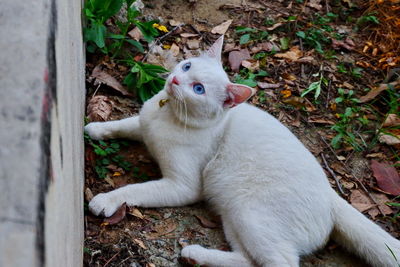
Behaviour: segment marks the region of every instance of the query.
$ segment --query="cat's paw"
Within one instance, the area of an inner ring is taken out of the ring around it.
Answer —
[[[109,127],[106,127],[105,122],[94,122],[87,124],[84,128],[84,130],[92,139],[97,140],[102,140],[106,139],[111,138],[111,131],[107,129]]]
[[[119,198],[115,193],[111,192],[108,193],[101,193],[95,196],[89,203],[89,209],[93,214],[98,215],[104,215],[105,217],[109,217],[114,214],[117,209],[125,202]]]
[[[207,251],[207,249],[199,245],[191,245],[184,247],[181,252],[181,256],[186,262],[187,263],[194,265],[199,265],[201,266],[206,264],[204,260],[205,258],[205,254]]]

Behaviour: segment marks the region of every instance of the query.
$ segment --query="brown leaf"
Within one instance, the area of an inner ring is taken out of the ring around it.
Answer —
[[[371,160],[371,168],[373,172],[373,174],[377,181],[377,183],[380,189],[391,194],[396,196],[400,194],[400,177],[396,169],[392,166],[386,163],[379,163],[379,162],[375,160]]]
[[[341,50],[339,49],[343,48],[350,51],[354,49],[354,45],[350,45],[353,44],[355,44],[351,41],[347,42],[347,38],[345,41],[340,40],[332,39],[332,45],[333,49],[337,50]],[[349,40],[351,40],[350,38]]]
[[[257,86],[262,89],[274,89],[279,88],[283,85],[280,84],[277,84],[262,82],[257,82]]]
[[[196,37],[199,35],[195,33],[181,33],[180,36],[184,38]]]
[[[307,3],[307,7],[308,6],[317,10],[321,10],[322,9],[322,5],[320,4],[321,0],[311,0]]]
[[[91,98],[89,101],[87,109],[88,116],[91,122],[92,121],[107,121],[109,118],[111,114],[113,105],[114,105],[113,101],[111,100],[106,96],[99,95]]]
[[[292,61],[296,61],[300,58],[301,58],[303,54],[301,50],[300,50],[298,46],[293,46],[290,50],[284,53],[278,53],[274,55],[275,57],[287,59]]]
[[[134,238],[133,241],[142,248],[144,249],[148,249],[142,240]]]
[[[125,202],[112,216],[104,219],[103,222],[105,224],[113,225],[118,223],[122,221],[125,217],[126,216],[126,212],[127,206]]]
[[[128,32],[128,35],[133,39],[137,41],[139,41],[143,36],[143,35],[139,28],[138,27],[134,27],[131,31]]]
[[[132,215],[141,219],[144,219],[144,215],[136,208],[130,208],[128,212],[128,214]]]
[[[328,124],[333,125],[336,123],[333,121],[320,116],[311,116],[308,118],[308,122],[318,123],[323,124]]]
[[[374,207],[374,205],[367,195],[365,194],[360,190],[353,190],[350,196],[350,202],[352,206],[358,210],[358,211],[363,212]]]
[[[392,127],[399,126],[400,124],[400,117],[396,114],[389,114],[385,120],[382,126],[383,127]]]
[[[279,22],[277,23],[272,26],[267,28],[268,31],[271,31],[281,26],[282,25],[284,24],[280,22]]]
[[[250,70],[251,71],[255,71],[259,69],[260,65],[259,66],[259,62],[258,60],[250,59],[248,60],[243,60],[241,64],[244,67]]]
[[[251,50],[252,53],[257,53],[261,51],[265,51],[269,52],[273,51],[276,52],[280,51],[280,48],[272,42],[265,42],[257,44],[257,46],[252,47]]]
[[[239,71],[239,69],[243,60],[246,60],[251,58],[250,54],[248,49],[242,49],[238,51],[231,51],[228,58],[231,69],[235,72]]]
[[[219,25],[215,26],[211,31],[211,33],[216,34],[224,35],[228,29],[232,22],[232,20],[228,20],[224,22]]]
[[[93,198],[94,196],[90,188],[87,187],[85,190],[85,197],[86,201],[90,202]]]
[[[216,228],[218,227],[218,223],[217,225],[216,223],[211,221],[200,215],[198,215],[196,214],[195,216],[199,221],[202,226],[208,228]]]
[[[196,39],[188,39],[186,45],[187,43],[188,48],[193,50],[194,49],[199,49],[200,45],[200,40]]]
[[[103,83],[116,90],[126,96],[131,96],[132,94],[127,91],[116,79],[106,72],[102,70],[100,65],[97,65],[93,70],[91,76],[95,78],[98,82]]]
[[[399,145],[400,143],[400,134],[397,135],[395,130],[389,131],[388,129],[387,133],[389,134],[384,133],[380,133],[378,139],[381,143],[385,143],[385,144],[394,146],[395,145]]]
[[[180,49],[179,46],[174,43],[171,45],[171,46],[170,50],[175,58],[176,57],[180,54],[179,53]]]
[[[387,84],[382,84],[377,87],[373,87],[371,91],[370,91],[364,96],[360,97],[360,102],[363,103],[367,102],[373,99],[377,96],[383,91],[387,90],[391,86],[395,87],[400,84],[400,80]]]

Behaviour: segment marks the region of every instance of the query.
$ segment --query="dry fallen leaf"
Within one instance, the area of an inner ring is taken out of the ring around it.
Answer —
[[[378,139],[381,143],[384,143],[388,145],[395,146],[400,144],[400,131],[395,129],[396,130],[387,130],[386,133],[380,133]]]
[[[371,168],[373,172],[373,174],[377,181],[377,183],[380,189],[391,194],[396,196],[400,194],[400,177],[395,167],[392,166],[386,163],[379,163],[379,162],[375,160],[371,160]]]
[[[208,228],[218,228],[219,225],[216,223],[211,221],[204,217],[200,215],[198,215],[196,214],[195,216],[199,221],[202,226]]]
[[[393,127],[400,126],[400,117],[396,114],[389,114],[385,120],[382,126],[383,127]]]
[[[194,49],[199,49],[200,45],[200,40],[198,39],[189,39],[189,41],[188,39],[186,43],[188,47],[188,48],[193,50]]]
[[[315,123],[326,124],[334,125],[336,123],[333,121],[320,116],[309,116],[308,121],[309,122]]]
[[[128,212],[128,214],[132,215],[141,219],[144,219],[144,215],[136,208],[130,208]]]
[[[181,33],[180,36],[184,38],[198,37],[197,36],[199,35],[195,33]]]
[[[143,36],[143,35],[139,28],[138,27],[134,27],[131,31],[128,32],[128,35],[133,39],[137,41],[139,41]]]
[[[219,25],[215,26],[211,31],[211,33],[216,34],[224,35],[228,29],[232,22],[232,20],[228,20],[224,22]]]
[[[301,58],[303,54],[301,50],[300,50],[298,46],[293,46],[290,50],[284,53],[278,53],[274,55],[275,57],[287,59],[292,61],[296,61],[300,58]]]
[[[365,95],[361,97],[360,98],[360,102],[363,103],[367,102],[373,99],[383,91],[384,91],[390,88],[391,87],[395,87],[399,85],[400,84],[400,80],[387,84],[382,84],[377,87],[373,87],[371,91],[370,91]]]
[[[246,60],[251,58],[250,54],[248,49],[242,49],[238,51],[231,51],[228,58],[231,69],[235,72],[239,71],[239,69],[243,60]]]
[[[281,86],[281,84],[277,84],[262,82],[257,82],[257,86],[262,89],[273,89],[280,88]]]
[[[113,105],[114,105],[113,101],[111,100],[106,96],[99,95],[97,96],[93,96],[89,101],[87,108],[88,118],[92,121],[107,121],[109,118],[111,114]]]
[[[142,240],[134,238],[133,241],[142,248],[144,249],[148,249]]]
[[[373,196],[377,203],[380,209],[377,208],[377,205],[374,203],[372,201],[365,193],[358,189],[355,190],[353,190],[350,196],[350,202],[352,206],[358,210],[358,211],[363,212],[367,211],[367,212],[372,218],[373,219],[378,215],[380,214],[380,210],[383,212],[383,215],[388,215],[392,213],[393,212],[391,208],[388,206],[384,204],[390,200],[383,194],[377,194],[371,193],[372,197]]]
[[[170,50],[175,58],[176,57],[180,54],[179,53],[180,50],[179,46],[174,43],[173,43],[170,48]]]
[[[307,7],[308,6],[317,10],[321,10],[322,9],[322,5],[320,4],[321,0],[311,0],[307,3]]]
[[[253,72],[259,69],[260,65],[258,60],[250,59],[248,60],[243,60],[241,63],[242,66],[248,69]]]
[[[116,79],[106,72],[102,70],[101,66],[99,65],[97,65],[93,70],[91,76],[95,78],[97,82],[103,83],[112,88],[118,91],[124,95],[127,96],[131,96],[132,94],[127,91],[121,84],[121,83],[116,80]]]
[[[93,198],[94,196],[90,188],[86,188],[85,191],[85,197],[86,201],[90,202]]]
[[[126,210],[127,206],[125,202],[111,217],[106,218],[103,220],[103,224],[110,225],[116,224],[120,222],[125,218],[126,214]]]

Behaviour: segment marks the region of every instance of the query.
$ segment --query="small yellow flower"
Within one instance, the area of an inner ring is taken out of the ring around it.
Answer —
[[[114,172],[113,176],[121,176],[122,174],[121,173],[116,171],[117,172]]]
[[[167,28],[166,27],[166,26],[155,23],[152,25],[152,26],[157,29],[163,32],[169,32]]]
[[[171,45],[165,44],[163,46],[164,49],[170,49],[171,47]]]

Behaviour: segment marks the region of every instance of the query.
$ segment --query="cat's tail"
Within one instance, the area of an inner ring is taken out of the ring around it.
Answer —
[[[380,267],[400,267],[400,241],[394,238],[379,226],[371,221],[345,201],[344,199],[335,194],[334,199],[333,214],[334,224],[333,239],[351,251],[354,252],[373,266]]]

